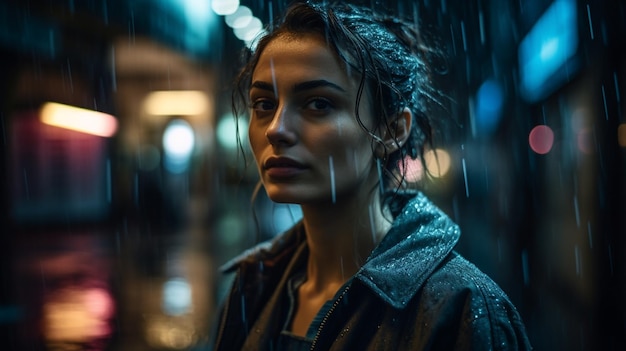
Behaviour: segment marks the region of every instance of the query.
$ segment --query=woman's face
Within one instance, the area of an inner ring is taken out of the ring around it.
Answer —
[[[373,162],[371,138],[358,124],[355,114],[358,80],[347,75],[338,59],[320,35],[308,34],[296,36],[278,36],[265,47],[253,72],[249,96],[252,107],[249,134],[250,142],[262,181],[270,198],[275,201],[301,204],[338,202],[374,188],[378,179]],[[360,118],[368,128],[372,128],[374,120],[364,93],[359,110]]]

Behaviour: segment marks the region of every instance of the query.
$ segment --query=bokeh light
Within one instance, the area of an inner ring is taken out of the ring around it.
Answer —
[[[581,128],[577,133],[577,144],[578,148],[582,153],[587,154],[592,154],[595,149],[595,144],[592,130],[589,128]]]
[[[214,12],[219,15],[227,15],[231,14],[235,12],[239,6],[239,0],[212,0],[211,7]]]
[[[553,2],[520,43],[518,57],[521,80],[521,93],[529,101],[537,101],[554,89],[557,83],[567,80],[574,70],[574,64],[570,64],[569,70],[559,70],[563,67],[566,67],[578,48],[577,13],[576,1],[570,0],[560,0]]]
[[[249,7],[243,6],[239,6],[235,12],[226,16],[225,17],[225,21],[228,26],[232,28],[242,28],[247,26],[253,18],[252,12]]]
[[[477,92],[475,117],[476,123],[476,133],[483,135],[491,135],[496,129],[501,116],[501,112],[504,100],[504,95],[499,83],[494,80],[486,80],[480,87]]]
[[[118,126],[117,119],[111,115],[100,112],[52,102],[49,102],[43,105],[40,114],[41,121],[45,124],[103,137],[111,137],[116,133]]]
[[[442,149],[435,149],[433,150],[429,150],[424,154],[424,158],[427,170],[433,177],[438,178],[444,177],[449,171],[451,166],[451,158],[448,152]]]
[[[205,113],[209,108],[209,101],[205,92],[201,91],[182,91],[155,91],[148,94],[144,101],[144,109],[147,114],[158,116],[180,116],[197,115]]]
[[[625,147],[626,149],[626,124],[620,124],[618,128],[618,142],[621,147]]]
[[[404,180],[411,183],[415,183],[419,181],[423,178],[424,170],[422,163],[420,159],[413,159],[409,156],[405,156],[404,158],[398,161],[398,166],[400,173],[404,176]]]
[[[113,300],[110,294],[107,290],[95,287],[91,288],[69,287],[50,294],[47,299],[44,306],[44,332],[46,340],[50,342],[57,342],[62,341],[79,343],[110,335],[112,331],[109,323],[115,308]]]
[[[235,36],[241,40],[246,41],[250,41],[254,39],[259,36],[263,29],[263,25],[260,19],[254,17],[250,19],[250,20],[246,26],[238,28],[234,28],[234,32]]]
[[[194,132],[190,124],[184,120],[180,119],[173,119],[167,126],[163,135],[163,144],[165,156],[165,165],[166,169],[173,173],[181,173],[187,170],[194,147],[195,141]]]
[[[554,141],[554,134],[551,128],[545,125],[538,125],[532,129],[529,135],[529,144],[531,148],[535,153],[540,154],[547,154],[551,149],[553,145]]]
[[[248,122],[242,118],[236,118],[231,114],[224,116],[219,120],[216,131],[218,144],[227,150],[235,150],[240,142],[244,146],[247,142],[247,138]],[[237,124],[239,131],[239,136],[237,136]],[[239,137],[239,140],[236,138]]]
[[[184,314],[190,310],[192,303],[192,294],[190,285],[185,278],[173,278],[166,282],[163,287],[163,297],[162,306],[163,310],[166,314],[174,316]]]

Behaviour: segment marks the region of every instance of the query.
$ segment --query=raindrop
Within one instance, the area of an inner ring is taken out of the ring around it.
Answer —
[[[295,213],[294,215],[294,210],[298,209],[299,210],[300,208],[300,207],[288,205],[287,208],[291,221],[291,222],[295,224],[302,216],[302,215],[301,211],[298,211],[297,216]]]
[[[465,29],[464,23],[465,22],[461,21],[461,30],[462,34],[463,48],[466,53],[467,51],[467,43]]]
[[[376,233],[375,229],[373,212],[372,205],[369,205],[368,212],[369,210],[370,229],[371,229],[372,239],[374,244],[376,244]]]
[[[579,208],[577,198],[577,196],[574,196],[574,206],[576,222],[578,228],[580,228],[580,219]]]
[[[450,28],[452,44],[453,51],[455,56],[457,55],[456,49],[455,38],[453,26],[454,25],[450,24]]]
[[[245,330],[248,330],[247,325],[247,320],[245,312],[246,312],[245,300],[244,296],[241,296],[241,315],[242,321],[245,327]]]
[[[385,188],[384,190],[383,182],[381,181],[383,179],[383,175],[381,162],[379,158],[376,159],[377,165],[378,176],[379,178],[379,187],[381,195],[383,192],[384,194]]]
[[[135,44],[135,30],[134,15],[134,11],[131,10],[130,15],[129,28],[129,45],[134,44]]]
[[[604,85],[601,86],[602,92],[602,96],[604,105],[605,119],[608,120],[608,111],[606,99],[606,95]]]
[[[336,204],[336,195],[335,190],[336,192],[335,185],[335,176],[333,160],[332,154],[330,157],[329,155],[329,166],[331,185],[331,190],[332,202]]]
[[[470,85],[471,69],[470,70],[471,65],[470,60],[470,56],[468,55],[465,60],[466,74],[466,81],[468,85]]]
[[[574,252],[575,253],[576,269],[576,273],[577,275],[581,275],[581,261],[580,257],[579,250],[578,246],[576,244]]]
[[[462,166],[464,179],[465,187],[465,193],[467,198],[469,198],[469,189],[468,185],[467,172],[465,158],[462,158]]]
[[[591,224],[588,220],[587,224],[588,234],[589,246],[592,250],[593,247],[592,234],[591,225]]]
[[[112,203],[112,184],[111,163],[110,158],[107,158],[106,165],[106,187],[107,199],[108,203]]]
[[[270,66],[272,78],[272,80],[274,91],[274,95],[277,99],[278,95],[277,86],[276,81],[274,64],[273,59],[272,57],[270,60]]]
[[[484,45],[485,43],[485,37],[484,20],[484,16],[482,10],[479,13],[479,22],[480,36],[481,44]]]
[[[115,47],[113,45],[111,48],[111,77],[112,91],[115,92],[117,91],[116,69],[115,51]]]
[[[135,173],[134,178],[134,202],[135,206],[138,206],[139,204],[139,180],[138,173]]]
[[[51,30],[50,29],[48,34],[49,34],[50,52],[51,56],[54,57],[55,55],[55,47],[54,32]]]
[[[341,270],[342,280],[345,280],[344,268],[343,257],[342,255],[340,258],[340,266]]]
[[[73,82],[71,68],[69,59],[67,59],[67,63],[68,75],[69,79],[70,89],[73,94],[74,91],[73,86]]]
[[[273,11],[273,6],[272,1],[268,1],[268,10],[269,24],[269,28],[273,28],[274,24],[273,23],[274,18]]]
[[[102,8],[104,24],[107,25],[109,24],[108,11],[108,4],[106,0],[102,2]]]
[[[615,89],[616,94],[617,102],[620,102],[620,94],[619,87],[618,83],[617,72],[615,72],[613,73],[613,77],[615,88]]]
[[[419,6],[415,3],[413,3],[413,21],[417,29],[419,26],[419,17],[420,19],[419,10]]]
[[[591,39],[594,40],[594,33],[593,26],[591,18],[590,9],[589,4],[586,5],[587,13],[587,14],[589,25]]]
[[[27,200],[30,199],[29,188],[27,173],[25,167],[23,170],[24,185],[25,189],[26,197]]]
[[[529,275],[528,258],[528,254],[526,250],[525,250],[521,252],[522,265],[523,277],[524,285],[528,285],[529,283]]]

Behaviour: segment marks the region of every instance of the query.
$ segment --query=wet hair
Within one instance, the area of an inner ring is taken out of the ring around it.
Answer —
[[[258,40],[254,51],[249,51],[245,59],[245,64],[235,82],[236,88],[232,105],[237,116],[237,102],[247,102],[252,75],[262,52],[271,41],[282,36],[316,34],[324,36],[329,46],[343,62],[348,73],[360,79],[355,106],[355,114],[358,122],[373,138],[373,149],[378,145],[385,151],[379,157],[380,166],[385,175],[381,180],[381,189],[385,190],[392,184],[398,187],[403,183],[404,175],[400,166],[406,156],[423,161],[424,146],[432,146],[432,129],[428,111],[433,103],[437,104],[438,91],[434,88],[427,59],[430,48],[425,45],[420,37],[417,23],[377,12],[370,9],[345,3],[315,4],[308,2],[298,2],[290,6],[281,19],[268,28],[268,34]],[[381,131],[376,126],[370,130],[360,119],[358,107],[364,92],[368,97],[375,116],[379,117],[377,126],[383,126],[390,132],[393,127],[392,122],[404,108],[410,109],[413,116],[412,127],[408,138],[399,149],[389,153],[379,135]]]

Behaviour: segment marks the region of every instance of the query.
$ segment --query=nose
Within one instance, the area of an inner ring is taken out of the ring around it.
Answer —
[[[288,109],[283,106],[279,106],[275,113],[273,118],[266,131],[266,136],[270,144],[275,146],[284,145],[293,145],[297,139],[297,135],[295,132],[295,122],[292,114],[288,113]]]

